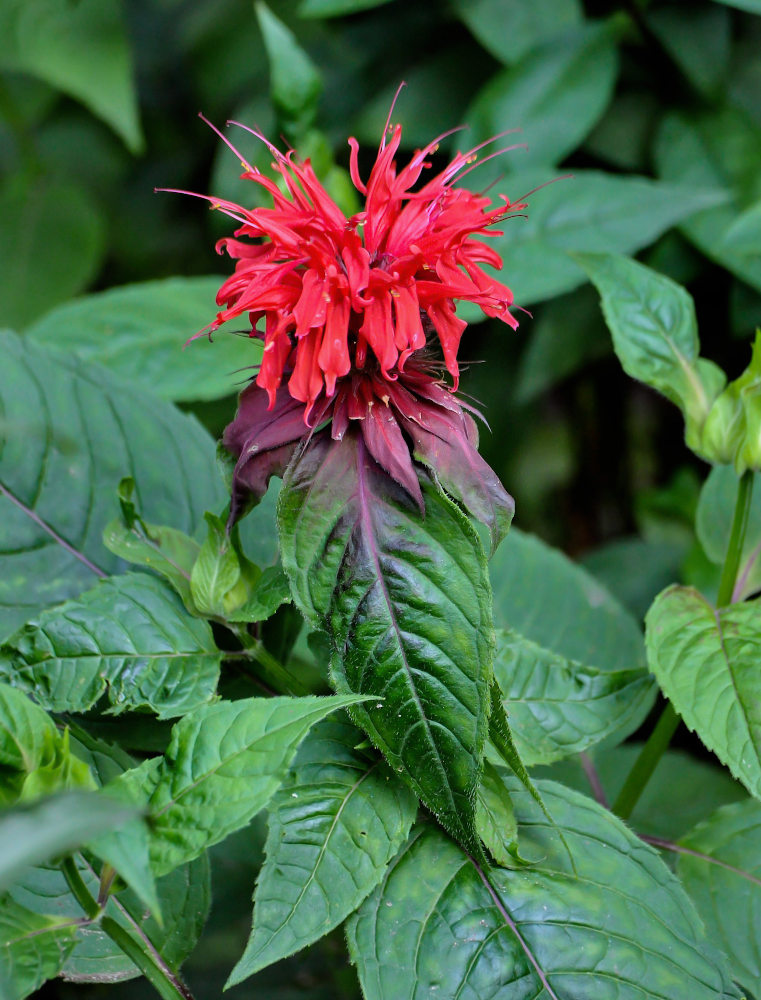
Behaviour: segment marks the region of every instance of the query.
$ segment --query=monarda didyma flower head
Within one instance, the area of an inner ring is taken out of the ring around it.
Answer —
[[[264,340],[263,358],[255,379],[241,394],[238,411],[222,440],[236,458],[230,519],[239,517],[249,499],[262,496],[272,475],[282,473],[296,449],[317,433],[328,433],[338,442],[348,434],[360,434],[371,457],[423,507],[416,462],[428,467],[448,493],[489,526],[496,542],[512,516],[513,502],[477,451],[477,432],[468,408],[453,395],[459,382],[458,347],[466,323],[455,313],[455,301],[468,300],[515,329],[512,292],[481,267],[501,268],[500,255],[476,237],[498,235],[490,226],[525,207],[503,197],[497,207],[485,196],[455,185],[454,180],[479,162],[477,154],[488,142],[464,154],[458,153],[444,170],[415,189],[442,137],[417,152],[399,172],[394,161],[401,141],[401,126],[387,124],[367,183],[360,178],[357,141],[349,139],[351,180],[365,199],[364,209],[348,219],[319,182],[308,160],[300,163],[292,150],[284,155],[257,133],[273,155],[280,186],[241,158],[245,177],[264,188],[272,197],[273,206],[250,209],[208,196],[208,202],[240,223],[233,237],[220,240],[216,248],[237,260],[234,274],[221,286],[216,300],[221,309],[204,334],[247,312],[251,336]],[[438,339],[444,364],[436,361],[432,346]],[[443,382],[444,368],[452,380],[451,390]]]

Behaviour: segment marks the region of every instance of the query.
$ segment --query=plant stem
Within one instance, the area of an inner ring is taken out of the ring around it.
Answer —
[[[153,955],[149,955],[135,939],[117,921],[105,916],[101,922],[102,929],[135,964],[164,1000],[193,1000],[192,995],[187,988],[163,962],[159,965]]]
[[[261,669],[262,677],[269,686],[281,693],[295,695],[304,695],[310,693],[306,687],[285,669],[281,663],[266,649],[263,642],[250,634],[245,626],[225,622],[226,626],[233,632],[241,643],[249,658],[255,661]]]
[[[101,908],[93,897],[83,881],[73,856],[67,856],[61,864],[61,870],[72,894],[84,911],[90,920],[97,919],[101,912]]]
[[[754,475],[753,470],[748,470],[740,477],[729,542],[720,580],[717,602],[719,608],[729,605],[732,601],[733,591],[737,577],[744,544],[751,504]]]
[[[613,806],[613,811],[623,819],[628,819],[679,725],[680,720],[672,705],[668,703],[657,723],[653,732],[642,749]],[[749,516],[754,472],[748,469],[740,478],[727,551],[722,570],[716,606],[720,608],[731,604],[743,549]]]
[[[623,819],[629,818],[646,785],[653,773],[661,757],[667,748],[680,722],[679,717],[668,702],[652,733],[640,753],[613,805],[613,812]]]

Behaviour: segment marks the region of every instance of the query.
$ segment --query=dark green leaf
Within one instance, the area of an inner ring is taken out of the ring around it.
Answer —
[[[758,850],[761,839],[761,802],[750,800],[723,807],[680,840],[677,872],[698,910],[713,940],[727,955],[733,967],[736,978],[751,989],[757,990],[761,981],[761,944],[757,933],[759,913],[761,909],[761,855]]]
[[[0,257],[4,261],[0,273],[0,308],[4,325],[21,328],[58,303],[79,292],[92,280],[98,270],[104,249],[103,226],[99,213],[85,190],[72,182],[43,176],[18,174],[4,181],[0,188]]]
[[[335,652],[331,668],[337,689],[370,696],[378,702],[352,709],[352,715],[391,764],[457,839],[478,851],[478,842],[474,829],[474,801],[487,726],[489,685],[493,653],[490,590],[483,551],[470,521],[425,478],[421,482],[426,509],[424,519],[411,497],[373,462],[361,438],[347,435],[340,443],[321,437],[287,471],[280,497],[279,516],[283,564],[289,576],[294,600],[312,622],[331,631]]]
[[[498,771],[490,762],[486,761],[483,776],[479,786],[476,810],[476,819],[478,832],[489,852],[498,864],[508,867],[514,866],[516,862],[518,829],[512,801],[508,790]]]
[[[726,232],[724,236],[724,245],[733,250],[748,256],[761,256],[761,202],[757,202],[739,216]]]
[[[730,466],[717,466],[712,469],[702,488],[696,514],[696,528],[699,539],[708,557],[718,565],[722,565],[727,553],[738,488],[738,477]],[[761,588],[761,473],[755,473],[750,511],[745,536],[736,586],[735,600],[742,600]]]
[[[727,108],[719,112],[703,113],[695,118],[672,114],[666,117],[658,134],[655,153],[659,172],[665,180],[702,189],[712,188],[725,192],[724,203],[693,216],[681,224],[682,231],[703,253],[757,289],[761,289],[761,259],[747,255],[725,242],[725,237],[742,212],[755,203],[761,196],[758,179],[758,163],[761,156],[761,128],[740,110]]]
[[[171,400],[208,400],[236,392],[250,373],[250,368],[261,362],[261,341],[243,336],[235,336],[234,331],[244,325],[239,321],[229,321],[213,334],[213,344],[204,336],[186,345],[186,341],[214,320],[216,314],[215,295],[225,278],[195,277],[148,281],[96,293],[62,305],[43,316],[28,329],[28,336],[46,346],[58,347],[75,353],[85,360],[99,362],[119,376],[135,384],[144,386],[160,397]]]
[[[0,11],[0,35],[4,40],[0,62],[4,68],[30,73],[81,101],[115,130],[134,153],[142,150],[144,142],[138,118],[138,111],[132,71],[130,48],[123,21],[121,5],[117,0],[77,0],[76,4],[65,0],[6,0]]]
[[[761,796],[761,676],[758,666],[761,649],[761,600],[732,605],[716,610],[696,590],[673,586],[658,596],[646,619],[648,661],[662,688],[686,723],[754,795]]]
[[[129,710],[150,709],[161,719],[182,715],[213,698],[218,678],[221,656],[206,622],[189,616],[169,586],[153,576],[135,573],[106,579],[77,599],[46,611],[19,630],[0,649],[0,677],[32,695],[39,704],[53,712],[84,712],[94,707],[105,695],[109,704],[106,712],[116,714]]]
[[[0,897],[0,995],[6,1000],[23,1000],[34,992],[48,979],[56,977],[73,947],[76,929],[73,921],[62,921],[58,918],[35,913],[24,908],[8,897]]]
[[[283,781],[300,742],[313,724],[336,710],[362,700],[355,696],[313,697],[296,698],[279,697],[223,702],[205,706],[186,716],[175,725],[165,757],[152,759],[116,780],[131,800],[148,809],[152,834],[151,857],[154,872],[159,876],[200,855],[205,849],[246,824],[266,804]]]
[[[641,723],[651,704],[655,688],[645,669],[642,635],[635,621],[598,582],[556,550],[550,548],[536,538],[514,529],[489,563],[494,591],[494,617],[499,630],[495,669],[517,747],[527,763],[545,762],[577,751],[615,733],[621,740]]]
[[[256,12],[270,64],[270,90],[273,104],[285,127],[301,132],[312,123],[316,115],[317,105],[322,88],[322,80],[319,71],[287,26],[272,13],[265,3],[258,0],[255,5]]]
[[[147,521],[171,524],[181,531],[194,531],[204,510],[221,505],[224,498],[215,465],[212,441],[195,420],[138,388],[118,380],[103,369],[5,333],[0,335],[4,366],[0,393],[3,415],[0,431],[0,635],[6,635],[42,608],[74,596],[93,583],[96,577],[120,568],[119,560],[102,547],[103,528],[117,513],[116,486],[126,474],[136,480],[136,499]]]
[[[7,889],[28,866],[41,864],[58,855],[66,854],[108,831],[125,825],[137,814],[134,806],[118,803],[95,792],[68,791],[16,806],[0,813],[0,891]]]
[[[367,1000],[411,1000],[432,993],[444,1000],[467,996],[479,1000],[511,1000],[518,997],[540,997],[555,1000],[615,996],[620,1000],[639,1000],[643,997],[688,997],[692,1000],[726,1000],[739,997],[721,956],[715,951],[686,895],[655,852],[604,809],[575,792],[549,782],[540,784],[541,795],[571,848],[576,874],[556,831],[516,781],[509,785],[519,822],[519,842],[532,856],[544,859],[529,868],[484,870],[433,826],[421,824],[390,867],[385,879],[348,922],[349,947]]]
[[[341,16],[380,6],[390,2],[390,0],[302,0],[298,10],[300,16],[306,18],[323,18]]]
[[[539,45],[568,28],[578,24],[582,16],[582,10],[578,0],[537,0],[531,3],[506,3],[502,0],[454,0],[453,6],[456,13],[480,43],[497,59],[506,64],[513,64]]]
[[[646,23],[696,89],[708,98],[717,98],[724,88],[729,67],[731,40],[731,20],[728,12],[720,8],[695,4],[689,7],[669,6],[657,7],[647,13]]]
[[[761,15],[761,0],[717,0],[717,2],[745,11]]]
[[[514,201],[537,186],[554,181],[532,195],[526,219],[507,220],[502,225],[506,235],[488,241],[503,257],[503,279],[513,291],[517,304],[528,305],[574,289],[586,280],[582,268],[569,257],[568,252],[596,252],[633,253],[648,245],[672,226],[695,213],[722,200],[725,196],[695,185],[681,187],[654,182],[634,175],[619,176],[580,169],[568,178],[543,170],[533,170],[503,179],[494,190],[507,195]],[[478,191],[488,186],[488,165],[474,175],[478,180]],[[463,309],[463,316],[472,322],[482,318],[481,311]],[[501,157],[494,170],[503,170]]]
[[[341,721],[328,720],[315,726],[303,742],[287,780],[271,802],[265,862],[260,873],[255,898],[253,929],[246,950],[230,976],[228,986],[241,981],[255,972],[317,940],[342,922],[380,881],[387,865],[408,835],[417,811],[417,800],[381,759],[372,761],[354,748],[362,741],[362,733],[354,727]]]
[[[527,166],[552,165],[559,162],[580,143],[601,115],[610,100],[617,73],[617,54],[613,35],[607,25],[588,23],[572,30],[561,39],[554,38],[530,52],[515,65],[502,71],[483,88],[465,116],[473,130],[469,144],[473,146],[507,130],[521,129],[520,141],[527,142],[528,150],[499,158],[500,168],[525,170]]]
[[[171,968],[176,970],[195,945],[200,935],[210,902],[209,867],[205,854],[192,863],[179,867],[156,882],[163,919],[161,927],[146,910],[144,904],[129,888],[109,897],[106,913],[128,930],[145,934]],[[76,933],[75,944],[62,969],[62,977],[68,981],[110,983],[136,977],[139,970],[99,927],[91,926]],[[15,902],[39,914],[50,913],[60,920],[81,917],[82,911],[72,896],[59,867],[43,867],[28,869],[12,888],[10,894]],[[81,856],[75,857],[81,877],[91,894],[97,897],[99,878],[90,864]]]
[[[725,384],[725,376],[717,366],[699,357],[699,342],[693,300],[686,290],[668,278],[628,258],[609,254],[575,255],[601,293],[603,312],[612,334],[615,351],[626,373],[659,390],[682,409],[685,417],[687,443],[693,449],[700,449],[702,429],[712,403]]]
[[[585,554],[582,560],[583,567],[601,582],[616,599],[639,620],[643,619],[655,596],[665,587],[676,580],[680,579],[681,567],[690,544],[661,538],[644,538],[632,536],[610,542]]]

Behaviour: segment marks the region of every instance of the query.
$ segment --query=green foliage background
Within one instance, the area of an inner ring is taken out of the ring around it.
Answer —
[[[213,317],[215,278],[116,291],[78,303],[71,297],[127,284],[226,273],[212,246],[229,228],[198,200],[153,191],[167,186],[247,201],[257,195],[237,179],[238,160],[197,116],[199,110],[221,129],[228,118],[256,125],[274,141],[281,135],[312,161],[335,197],[351,211],[347,136],[359,138],[366,173],[399,81],[407,82],[394,111],[409,151],[459,123],[470,129],[443,141],[437,159],[503,131],[522,130],[503,141],[527,144],[477,169],[467,182],[516,199],[535,188],[526,219],[511,219],[495,243],[505,259],[503,278],[525,309],[517,335],[495,322],[474,323],[463,339],[464,390],[480,401],[491,427],[482,435],[482,450],[516,500],[516,524],[575,555],[640,619],[658,591],[675,579],[715,595],[723,549],[711,517],[692,527],[706,468],[684,448],[682,418],[668,402],[623,374],[578,253],[628,253],[687,287],[695,298],[702,352],[734,378],[748,363],[750,335],[761,322],[761,8],[759,0],[668,2],[664,0],[431,0],[276,0],[258,11],[242,0],[0,0],[0,321],[26,338],[5,351],[42,380],[50,346],[102,363],[134,384],[135,398],[118,401],[125,413],[144,412],[143,391],[180,403],[216,436],[231,417],[242,368],[255,362],[248,345],[220,331],[216,343],[181,344]],[[214,907],[203,938],[185,971],[199,997],[215,996],[243,949],[250,925],[250,894],[264,845],[264,822],[258,821],[212,852]],[[359,992],[338,933],[230,991],[230,995],[353,999]],[[150,519],[192,530],[185,513],[216,504],[221,494],[209,463],[208,482],[169,490]],[[684,738],[696,775],[683,779],[706,804],[693,821],[739,794],[702,763],[703,749]],[[122,986],[49,984],[39,994],[46,998],[149,997],[150,987],[134,980]],[[55,425],[67,434],[80,418],[73,402],[61,396]],[[253,136],[236,134],[243,153],[262,166],[270,157]],[[152,411],[153,434],[174,437],[175,413]],[[101,529],[112,515],[113,491],[96,484]],[[17,408],[42,405],[23,382]],[[505,636],[505,648],[534,640],[528,635]],[[43,604],[79,594],[54,589]],[[527,747],[540,745],[527,715]],[[560,642],[545,655],[574,657]],[[518,561],[527,542],[516,541],[511,556]],[[504,627],[521,627],[513,608]],[[172,469],[178,481],[187,454]]]

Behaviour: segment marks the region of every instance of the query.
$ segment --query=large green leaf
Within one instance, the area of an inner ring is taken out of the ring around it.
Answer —
[[[0,995],[6,1000],[23,1000],[34,992],[47,980],[57,975],[73,947],[76,928],[71,920],[62,922],[59,918],[33,913],[6,896],[0,898]]]
[[[46,176],[17,174],[4,181],[0,187],[0,256],[4,262],[0,274],[0,313],[3,325],[21,328],[58,303],[81,291],[95,276],[105,248],[102,220],[95,205],[85,189],[69,181]]]
[[[605,809],[575,792],[550,782],[540,782],[541,795],[569,845],[574,867],[555,830],[530,796],[514,782],[509,787],[518,814],[520,844],[526,855],[543,859],[529,868],[484,870],[432,825],[421,824],[392,864],[384,880],[348,923],[349,947],[367,1000],[420,1000],[434,994],[442,1000],[467,997],[476,1000],[514,1000],[533,997],[549,1000],[579,1000],[615,996],[619,1000],[640,1000],[644,997],[726,1000],[740,996],[719,953],[715,951],[685,893],[657,855]]]
[[[757,933],[761,920],[761,802],[749,800],[723,807],[679,841],[677,872],[698,910],[713,940],[729,957],[737,979],[756,994],[761,986],[761,943]]]
[[[578,0],[535,0],[530,4],[506,3],[502,0],[454,0],[453,7],[457,15],[465,24],[479,42],[498,60],[507,64],[513,64],[539,45],[568,28],[579,23],[583,14]]]
[[[288,129],[296,128],[299,132],[309,126],[316,116],[317,105],[322,88],[322,80],[319,71],[287,26],[275,16],[262,0],[256,0],[255,9],[270,64],[270,91],[273,104],[284,126]]]
[[[709,559],[718,565],[722,565],[727,553],[738,488],[738,478],[732,466],[717,466],[711,470],[701,490],[696,516],[696,528],[699,539]],[[741,600],[761,588],[761,473],[756,473],[754,479],[751,506],[748,519],[738,575],[735,599]]]
[[[472,129],[470,145],[474,146],[503,131],[521,129],[520,141],[525,141],[528,147],[526,153],[517,153],[499,160],[501,168],[525,169],[528,163],[532,166],[557,164],[582,141],[602,114],[610,99],[617,74],[617,52],[611,29],[603,24],[587,23],[573,29],[560,39],[556,37],[530,52],[516,64],[498,73],[479,93],[465,117]]]
[[[287,779],[270,804],[266,859],[259,876],[255,898],[253,928],[246,950],[230,976],[228,986],[241,981],[251,974],[319,939],[348,917],[379,882],[389,861],[407,837],[417,811],[417,800],[382,760],[370,760],[355,748],[363,736],[353,725],[331,719],[317,725],[303,742]]]
[[[701,185],[681,186],[659,183],[635,175],[621,176],[580,169],[570,177],[543,170],[533,170],[500,179],[494,191],[508,195],[513,202],[540,185],[547,185],[530,197],[527,218],[506,220],[501,226],[505,234],[488,241],[503,257],[503,279],[514,292],[516,302],[524,306],[575,289],[586,280],[581,267],[569,257],[568,252],[606,252],[630,254],[642,249],[675,224],[727,197]],[[475,188],[481,191],[494,177],[488,170],[502,171],[503,157],[473,174]],[[463,308],[463,316],[473,322],[483,317],[483,313]]]
[[[648,661],[662,688],[686,723],[754,795],[761,796],[761,674],[758,667],[761,650],[761,600],[731,605],[717,610],[693,588],[671,587],[658,596],[646,618]]]
[[[628,258],[610,254],[584,254],[576,256],[601,294],[603,311],[612,335],[615,351],[626,373],[659,390],[683,410],[686,421],[688,445],[695,447],[700,443],[700,433],[713,401],[725,384],[725,376],[717,366],[699,357],[699,340],[693,300],[686,290],[668,278]]]
[[[725,203],[693,216],[681,224],[682,231],[703,253],[756,288],[761,290],[761,259],[745,254],[724,240],[740,213],[761,198],[758,164],[761,153],[761,128],[739,110],[727,108],[718,112],[705,112],[697,116],[668,115],[661,126],[656,143],[656,159],[660,175],[667,181],[706,189],[711,187],[725,192]]]
[[[44,315],[28,329],[27,335],[45,346],[57,347],[75,353],[85,360],[99,362],[125,380],[144,386],[160,397],[172,400],[209,400],[235,392],[250,374],[249,369],[261,362],[261,341],[234,334],[241,328],[241,321],[229,321],[213,334],[213,344],[204,336],[186,345],[187,341],[215,318],[215,296],[224,278],[196,277],[147,281],[92,294],[64,304]]]
[[[211,699],[216,689],[221,655],[214,642],[209,623],[188,615],[179,599],[165,582],[149,575],[136,573],[105,579],[77,599],[41,613],[0,647],[0,677],[32,695],[38,703],[53,712],[82,712],[90,709],[106,696],[109,714],[149,708],[161,719],[182,715]]]
[[[171,968],[176,970],[195,945],[200,935],[210,903],[209,864],[204,855],[189,864],[179,867],[156,882],[163,920],[161,926],[147,911],[142,901],[128,889],[111,896],[106,907],[106,914],[134,933],[147,936]],[[140,971],[97,925],[76,930],[73,949],[65,960],[61,973],[67,981],[109,983],[136,977]],[[60,867],[39,866],[26,871],[10,890],[10,895],[16,903],[38,914],[50,914],[59,921],[82,917],[82,911],[70,892]],[[92,866],[78,854],[75,859],[81,877],[92,895],[97,898],[99,878]]]
[[[0,59],[3,68],[30,73],[79,100],[116,130],[133,152],[140,152],[144,142],[138,118],[138,110],[132,71],[130,47],[122,16],[122,6],[118,0],[80,0],[73,4],[67,0],[5,0],[0,9],[0,36],[4,39]]]
[[[459,841],[479,850],[474,827],[474,801],[486,733],[494,638],[491,617],[491,595],[483,550],[469,520],[424,477],[424,518],[412,499],[370,457],[361,438],[348,435],[340,443],[324,437],[315,441],[286,473],[278,507],[283,564],[289,576],[294,600],[314,624],[329,629],[335,649],[331,671],[337,689],[370,696],[379,700],[353,709],[352,715],[391,764]]]
[[[58,855],[66,854],[106,832],[124,825],[137,814],[134,807],[117,803],[95,792],[68,791],[16,806],[0,813],[0,891],[6,889],[28,866],[40,864]]]
[[[581,750],[615,733],[621,740],[641,722],[652,702],[654,686],[647,673],[641,632],[636,622],[598,582],[556,550],[514,528],[489,564],[494,591],[494,618],[499,629],[495,673],[501,687],[516,742],[526,763],[544,763]]]
[[[161,875],[200,855],[205,849],[246,824],[270,799],[284,779],[296,750],[311,726],[334,711],[362,700],[356,696],[310,697],[295,698],[283,697],[224,701],[202,707],[181,719],[173,728],[171,739],[164,758],[152,758],[135,770],[126,772],[114,782],[132,800],[148,809],[151,832],[151,860],[155,875]]]
[[[742,10],[761,15],[761,0],[717,0],[715,1]]]
[[[0,391],[0,566],[0,635],[6,635],[42,608],[74,596],[95,582],[96,577],[121,568],[120,561],[102,546],[103,527],[117,514],[116,487],[126,474],[136,481],[136,498],[146,520],[194,532],[205,509],[221,506],[224,496],[216,471],[212,441],[195,420],[137,387],[118,380],[103,369],[30,342],[24,342],[11,333],[1,333],[0,344],[4,360]]]
[[[647,12],[646,23],[695,88],[710,100],[720,96],[726,84],[731,52],[731,21],[729,12],[718,7],[692,5],[690,6],[661,6]]]

